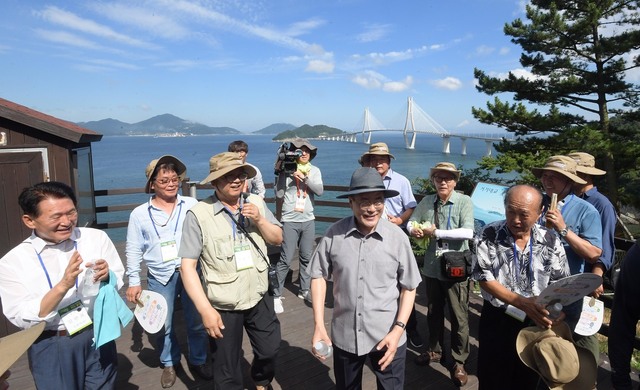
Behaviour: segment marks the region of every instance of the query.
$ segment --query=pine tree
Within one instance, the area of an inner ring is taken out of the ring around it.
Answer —
[[[620,145],[613,139],[610,128],[610,114],[637,110],[639,104],[638,85],[625,80],[629,71],[640,66],[640,59],[637,52],[640,47],[640,17],[638,1],[616,0],[578,0],[568,1],[532,0],[526,8],[527,22],[517,19],[505,25],[504,31],[523,51],[520,60],[521,65],[530,72],[530,76],[517,75],[512,72],[505,78],[492,77],[476,68],[474,74],[478,81],[477,89],[489,95],[511,93],[516,103],[503,102],[497,95],[486,109],[472,108],[473,115],[483,123],[499,126],[520,137],[516,143],[502,142],[496,149],[504,154],[492,163],[505,171],[514,166],[522,170],[540,162],[553,154],[562,154],[575,150],[587,151],[597,157],[599,163],[607,172],[607,193],[615,205],[617,198],[617,178],[622,172],[615,173],[614,153]]]

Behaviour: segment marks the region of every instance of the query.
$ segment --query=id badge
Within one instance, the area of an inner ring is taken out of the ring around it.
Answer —
[[[75,302],[59,310],[58,313],[69,335],[77,334],[92,324],[92,321],[87,310],[80,301],[75,301]]]
[[[241,244],[243,243],[234,245],[234,256],[236,264],[236,270],[238,271],[251,268],[254,266],[252,258],[251,248],[249,244]]]
[[[165,262],[176,260],[178,259],[178,251],[177,244],[175,240],[171,240],[169,241],[161,242],[160,246],[161,246],[162,261]]]
[[[296,200],[294,211],[302,213],[305,209],[306,199],[306,197],[297,197]]]

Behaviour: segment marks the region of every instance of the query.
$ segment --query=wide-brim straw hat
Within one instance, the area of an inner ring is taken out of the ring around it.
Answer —
[[[305,139],[296,139],[289,142],[292,144],[295,149],[299,149],[304,146],[306,146],[310,151],[309,157],[309,161],[313,160],[317,154],[317,147],[314,146]]]
[[[518,334],[516,341],[516,350],[522,362],[530,368],[537,372],[551,390],[578,390],[593,389],[597,379],[597,366],[594,355],[588,350],[575,345],[572,338],[571,331],[565,322],[561,322],[546,330],[536,326],[523,328]]]
[[[210,171],[208,176],[199,183],[202,184],[206,184],[211,182],[238,168],[242,168],[244,172],[248,175],[248,178],[253,178],[256,174],[256,170],[249,163],[243,163],[238,153],[232,152],[225,152],[212,156],[209,161]]]
[[[453,163],[447,162],[440,162],[430,169],[430,173],[429,177],[431,178],[437,171],[446,172],[453,174],[456,182],[459,181],[461,175],[461,171],[456,169],[456,167]]]
[[[590,154],[582,152],[575,152],[567,155],[569,157],[573,159],[577,163],[576,171],[580,172],[585,174],[598,176],[606,174],[606,171],[596,168],[595,167],[595,158]]]
[[[4,337],[0,338],[0,356],[2,357],[0,360],[0,375],[4,374],[28,349],[40,335],[44,329],[46,322],[43,321],[32,327]]]
[[[395,190],[391,190],[386,188],[378,171],[373,168],[367,167],[357,168],[352,175],[350,183],[349,191],[343,194],[337,196],[337,198],[346,198],[354,195],[373,192],[383,192],[385,198],[395,197],[400,193]]]
[[[179,159],[173,156],[169,155],[165,155],[157,159],[152,160],[145,169],[145,173],[147,180],[145,187],[145,193],[151,193],[151,188],[150,188],[152,179],[155,175],[156,167],[160,166],[163,164],[170,163],[174,165],[176,169],[176,173],[181,181],[183,181],[186,175],[187,168]]]
[[[391,160],[395,158],[390,152],[388,147],[386,143],[380,142],[379,143],[375,143],[370,146],[368,151],[361,156],[358,161],[362,164],[372,155],[376,155],[389,156]]]
[[[557,172],[563,175],[578,184],[586,184],[586,181],[585,181],[576,175],[576,170],[577,164],[573,158],[566,156],[557,155],[548,158],[543,167],[532,168],[532,172],[536,177],[540,178],[545,170]]]

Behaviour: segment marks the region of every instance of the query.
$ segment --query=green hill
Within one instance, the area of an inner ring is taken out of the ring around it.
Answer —
[[[317,125],[313,126],[307,124],[295,129],[282,132],[273,137],[273,140],[279,141],[291,138],[310,138],[310,139],[343,134],[345,132],[339,129],[330,127],[325,125]]]

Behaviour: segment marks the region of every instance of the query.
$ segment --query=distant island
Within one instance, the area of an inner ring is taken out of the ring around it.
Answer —
[[[295,129],[284,131],[276,135],[273,139],[275,141],[282,141],[287,139],[300,138],[306,138],[311,139],[324,138],[332,136],[344,134],[345,132],[339,129],[331,127],[324,125],[315,125],[313,126],[306,124],[302,126]]]
[[[162,114],[143,121],[131,124],[123,122],[110,118],[97,121],[83,122],[77,124],[81,126],[100,133],[106,136],[113,135],[138,135],[168,137],[173,136],[199,135],[210,134],[241,134],[239,130],[229,127],[212,127],[199,123],[182,119],[170,114]]]
[[[193,135],[220,135],[247,134],[230,127],[211,127],[197,122],[186,120],[170,114],[162,114],[137,123],[128,123],[110,118],[97,121],[79,122],[78,125],[97,132],[107,136],[121,135],[136,136],[172,137],[181,137]],[[318,138],[342,134],[342,130],[322,125],[311,126],[306,124],[300,127],[287,123],[275,123],[251,133],[256,134],[268,135],[275,134],[274,140],[280,140],[299,137],[304,138]]]

